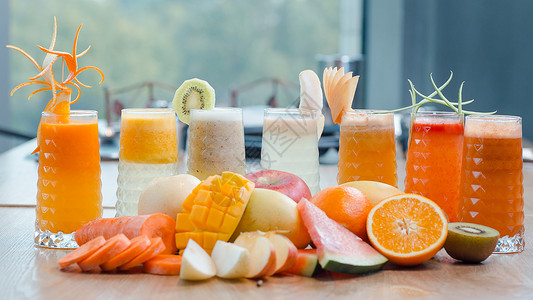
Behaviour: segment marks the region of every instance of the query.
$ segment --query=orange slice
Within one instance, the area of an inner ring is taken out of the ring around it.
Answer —
[[[434,202],[422,196],[414,194],[401,194],[384,199],[371,209],[368,215],[367,222],[367,232],[370,242],[377,250],[395,264],[408,266],[419,264],[430,259],[441,249],[447,237],[448,225],[447,219],[441,208]]]

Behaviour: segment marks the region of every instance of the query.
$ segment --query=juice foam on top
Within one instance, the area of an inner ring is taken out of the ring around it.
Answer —
[[[437,117],[439,118],[433,117],[428,117],[420,116],[416,118],[415,123],[418,124],[432,124],[430,125],[437,124],[453,124],[458,123],[460,122],[459,118],[455,116],[445,117]]]
[[[242,117],[242,111],[238,110],[234,110],[216,109],[209,110],[199,110],[191,111],[191,120],[198,121],[221,121],[225,122],[230,121],[240,121]]]
[[[468,137],[498,138],[522,138],[522,125],[517,120],[507,119],[501,121],[489,122],[488,123],[488,119],[493,121],[497,119],[481,118],[477,119],[467,119],[465,127],[464,135]]]
[[[341,126],[360,126],[365,127],[388,128],[394,128],[394,114],[370,114],[354,112],[350,112],[343,115]]]
[[[154,120],[165,119],[169,117],[168,115],[160,114],[140,114],[134,113],[136,114],[124,114],[120,117],[123,119],[132,120]]]

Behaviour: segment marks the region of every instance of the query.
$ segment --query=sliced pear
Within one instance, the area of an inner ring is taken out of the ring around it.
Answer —
[[[330,91],[326,88],[328,81],[329,83],[329,78],[331,70],[331,68],[325,68],[323,72],[322,79],[322,83],[324,94],[327,100],[328,96],[329,98],[328,91]]]
[[[334,100],[335,110],[335,116],[332,108],[332,118],[335,123],[340,124],[341,122],[344,111],[352,111],[351,105],[352,107],[353,99],[357,86],[359,76],[355,76],[343,84],[342,86],[338,87],[339,91],[339,96]]]
[[[335,89],[335,88],[338,84],[339,80],[341,79],[344,74],[344,67],[342,67],[335,72],[337,73],[334,73],[330,83],[330,89]]]
[[[299,107],[300,109],[319,110],[320,114],[317,120],[317,135],[319,139],[322,134],[324,127],[325,123],[325,119],[322,113],[323,103],[323,95],[319,77],[314,71],[310,70],[304,70],[299,74],[300,88],[300,102]]]
[[[300,90],[300,101],[299,108],[302,109],[317,110],[321,111],[323,106],[323,95],[322,90],[320,84],[320,79],[314,71],[310,70],[304,70],[299,74]]]
[[[329,87],[331,83],[331,79],[334,73],[335,71],[336,73],[336,68],[334,69],[330,67],[325,69],[323,75],[323,82],[324,94],[326,95],[326,99],[330,99],[330,91]]]
[[[321,135],[322,135],[325,124],[325,118],[323,114],[320,114],[320,115],[317,120],[317,136],[320,140]]]
[[[217,274],[218,277],[229,279],[242,278],[246,276],[249,270],[250,264],[250,257],[249,252],[247,249],[231,243],[224,242],[219,240],[216,243],[213,249],[211,256],[216,266]]]
[[[346,85],[346,84],[352,77],[352,72],[348,72],[341,77],[337,83],[337,85],[331,90],[333,90],[332,97],[334,103],[341,103],[341,100],[338,98],[341,97],[342,89],[342,87]]]
[[[298,256],[298,251],[294,244],[287,237],[272,231],[266,233],[264,237],[267,237],[274,246],[275,250],[276,262],[276,267],[275,274],[286,271],[292,268],[296,264]]]
[[[256,231],[254,232],[242,232],[237,238],[234,243],[239,246],[247,249],[250,254],[250,266],[247,275],[244,277],[251,278],[260,278],[266,276],[270,276],[274,274],[276,270],[276,259],[275,248],[268,238],[266,238],[261,232]]]
[[[352,77],[352,73],[350,72],[344,74],[344,67],[337,70],[328,68],[324,70],[324,75],[323,82],[326,99],[331,110],[332,118],[335,124],[340,124],[344,110],[351,110],[352,105],[359,78],[359,76]]]
[[[208,279],[216,275],[216,266],[211,258],[204,249],[197,244],[194,240],[190,239],[183,253],[182,259],[182,263],[180,271],[180,278],[187,280],[203,280]]]

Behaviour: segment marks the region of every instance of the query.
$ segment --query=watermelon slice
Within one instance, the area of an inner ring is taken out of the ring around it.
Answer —
[[[347,229],[328,217],[323,211],[306,199],[301,199],[297,206],[304,223],[308,230],[312,240],[316,247],[320,265],[327,270],[350,274],[362,274],[380,270],[388,260],[371,246]]]
[[[318,262],[318,257],[315,249],[298,249],[298,254],[296,264],[290,269],[285,272],[301,276],[309,277],[313,276],[322,270]]]

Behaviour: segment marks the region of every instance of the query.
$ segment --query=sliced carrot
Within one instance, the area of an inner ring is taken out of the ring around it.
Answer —
[[[100,268],[99,266],[127,248],[131,243],[129,239],[123,234],[119,234],[106,241],[107,242],[91,255],[78,263],[81,269],[86,272],[92,271]]]
[[[150,239],[151,245],[144,251],[136,257],[130,261],[118,267],[118,269],[124,271],[132,268],[149,260],[159,254],[163,253],[165,249],[165,245],[160,237]]]
[[[182,255],[158,255],[143,263],[143,272],[151,274],[160,275],[179,275],[181,266],[182,259]]]
[[[126,249],[99,266],[105,271],[110,271],[114,269],[123,264],[127,263],[140,254],[150,246],[150,239],[144,235],[133,238],[130,242],[132,243]]]
[[[107,242],[103,236],[99,236],[95,238],[76,249],[72,251],[57,261],[59,265],[62,269],[65,269],[70,266],[70,265],[81,261],[93,254],[96,251],[103,245]]]
[[[94,220],[86,224],[76,231],[75,237],[78,245],[82,245],[97,236],[102,235],[107,239],[119,233],[123,233],[127,237],[131,239],[141,235],[146,235],[148,238],[161,237],[166,249],[164,254],[172,254],[176,252],[175,235],[175,227],[176,223],[174,219],[164,214],[157,213],[149,215],[129,216],[114,218],[107,218]]]

